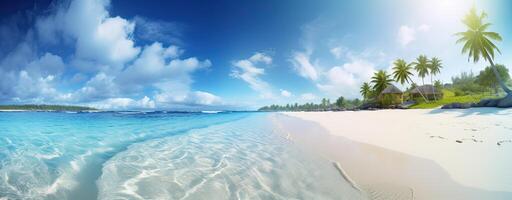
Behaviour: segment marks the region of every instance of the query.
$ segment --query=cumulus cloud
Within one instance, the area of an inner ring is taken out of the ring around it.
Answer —
[[[265,74],[265,69],[262,67],[258,67],[257,65],[263,66],[267,66],[272,63],[272,58],[264,53],[255,53],[254,55],[247,59],[238,60],[233,62],[232,64],[234,67],[230,75],[235,78],[240,79],[246,82],[252,90],[259,92],[262,98],[273,98],[270,86],[267,82],[261,79],[261,76]]]
[[[64,3],[61,7],[55,14],[44,17],[37,21],[36,26],[40,37],[44,42],[51,43],[59,43],[58,39],[75,41],[75,59],[85,59],[116,66],[121,65],[130,60],[136,57],[141,48],[136,47],[132,37],[135,25],[136,24],[118,16],[112,18],[106,9],[109,5],[111,1],[103,0],[97,0],[93,1],[85,0],[75,0],[70,2],[69,7]]]
[[[375,70],[375,65],[367,60],[361,59],[354,59],[347,63],[346,63],[341,66],[334,66],[326,73],[325,78],[325,82],[321,83],[317,83],[317,87],[322,91],[332,96],[338,96],[342,95],[353,98],[358,96],[358,86],[362,84],[363,81],[368,81]]]
[[[164,104],[170,105],[177,104],[189,106],[195,106],[199,105],[204,106],[221,105],[223,103],[221,98],[213,94],[207,92],[199,91],[195,91],[193,92],[181,92],[177,93],[165,92],[159,94],[155,96],[156,101],[160,104]]]
[[[399,28],[397,36],[397,41],[404,47],[416,40],[417,31],[418,32],[425,32],[430,30],[430,26],[426,25],[427,24],[423,24],[417,27],[412,27],[405,25],[403,25]]]
[[[130,98],[110,98],[95,102],[87,104],[89,106],[94,107],[100,109],[111,110],[132,109],[154,109],[155,107],[155,102],[145,95],[143,98],[139,100],[135,100]]]
[[[114,81],[115,77],[108,75],[104,73],[99,73],[88,81],[86,83],[81,89],[77,90],[74,94],[74,98],[78,101],[85,101],[83,102],[92,101],[96,101],[107,98],[111,98],[119,96],[120,92],[117,85]]]
[[[293,65],[295,70],[299,73],[299,75],[303,77],[314,81],[318,79],[318,73],[316,67],[311,63],[310,59],[310,55],[304,52],[295,52],[292,57],[291,61]]]
[[[178,29],[172,22],[154,21],[139,16],[131,20],[118,16],[112,16],[108,9],[111,5],[109,0],[73,0],[68,2],[62,2],[53,7],[43,16],[35,16],[29,17],[32,21],[26,30],[20,30],[17,25],[0,25],[0,37],[4,39],[15,33],[22,36],[16,36],[16,44],[4,43],[0,47],[9,49],[8,53],[0,52],[0,100],[8,102],[31,103],[59,103],[93,105],[99,108],[109,109],[171,107],[177,105],[206,105],[221,104],[221,98],[208,92],[192,90],[191,86],[194,81],[192,73],[212,66],[208,59],[203,60],[193,57],[181,58],[184,50],[175,45],[168,44],[178,40],[165,40],[163,35]],[[263,63],[272,62],[262,55],[254,55],[250,60]],[[147,46],[137,45],[135,37],[146,42]],[[177,30],[173,36],[180,36]],[[50,50],[57,49],[58,54]]]

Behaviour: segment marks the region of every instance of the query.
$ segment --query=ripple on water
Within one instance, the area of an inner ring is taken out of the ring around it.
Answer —
[[[99,199],[361,199],[360,194],[341,178],[333,166],[329,162],[300,151],[283,139],[279,137],[270,130],[270,126],[262,115],[224,124],[202,129],[193,130],[183,135],[152,140],[130,146],[127,150],[116,155],[104,164],[101,177],[97,182],[99,190]]]

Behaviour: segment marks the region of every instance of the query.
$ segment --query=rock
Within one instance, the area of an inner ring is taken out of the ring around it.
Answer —
[[[510,94],[505,97],[499,100],[498,104],[497,102],[497,107],[504,108],[508,108],[512,107],[512,94]]]
[[[472,106],[472,104],[470,103],[453,103],[445,105],[440,109],[464,109],[471,108]]]
[[[473,106],[476,107],[495,107],[499,104],[497,103],[502,99],[484,99],[479,102],[474,104]]]
[[[370,110],[378,108],[380,108],[380,106],[376,103],[372,102],[368,102],[366,103],[365,103],[358,108],[358,109],[363,110]]]

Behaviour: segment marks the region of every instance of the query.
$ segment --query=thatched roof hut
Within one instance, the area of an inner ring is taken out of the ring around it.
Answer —
[[[398,89],[395,85],[391,84],[389,86],[384,89],[381,93],[382,94],[403,94],[403,93],[399,88]]]
[[[403,99],[403,92],[395,86],[392,84],[391,84],[383,90],[380,94],[379,97],[379,101],[382,106],[388,106],[401,104]]]
[[[443,93],[440,90],[435,87],[431,85],[423,85],[412,89],[410,92],[412,94],[419,94],[420,90],[422,94],[426,95],[430,95],[437,94],[435,95],[440,95]]]
[[[421,98],[420,90],[424,97],[430,100],[439,99],[443,97],[443,95],[442,91],[435,87],[431,85],[424,85],[411,89],[409,92],[413,99],[414,98]]]

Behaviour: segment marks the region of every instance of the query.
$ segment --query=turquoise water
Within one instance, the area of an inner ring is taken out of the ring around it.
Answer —
[[[151,199],[358,199],[360,194],[341,178],[331,163],[318,157],[302,151],[279,135],[269,121],[266,113],[227,113],[207,114],[203,113],[123,112],[79,113],[36,112],[0,112],[0,199]]]

